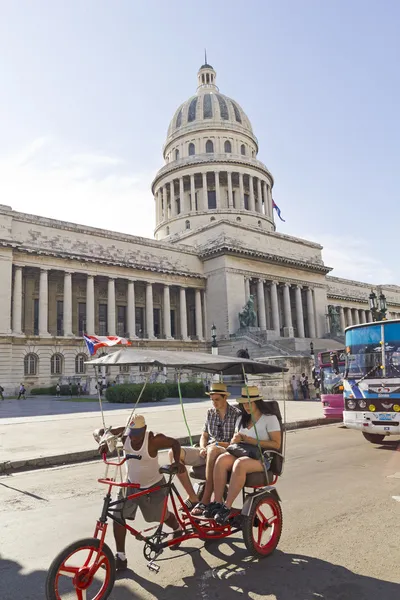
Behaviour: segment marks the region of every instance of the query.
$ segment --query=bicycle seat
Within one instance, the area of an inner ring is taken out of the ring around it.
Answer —
[[[178,472],[178,468],[177,467],[170,464],[166,465],[164,465],[159,468],[159,473],[162,474],[166,474],[170,475],[175,474]]]

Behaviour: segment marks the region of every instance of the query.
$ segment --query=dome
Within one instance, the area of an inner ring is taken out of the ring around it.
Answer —
[[[198,74],[198,86],[197,93],[179,106],[170,123],[167,136],[167,144],[170,137],[176,134],[184,133],[188,129],[201,129],[203,125],[208,128],[214,126],[220,127],[235,128],[244,133],[246,132],[253,136],[252,126],[246,114],[237,102],[226,96],[220,93],[218,88],[215,84],[216,76],[216,72],[210,64],[205,64],[200,67]]]

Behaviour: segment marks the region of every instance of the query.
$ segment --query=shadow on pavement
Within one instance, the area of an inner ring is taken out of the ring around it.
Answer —
[[[397,438],[396,440],[392,439],[382,441],[378,446],[377,444],[376,448],[380,450],[385,450],[400,451],[400,442]]]

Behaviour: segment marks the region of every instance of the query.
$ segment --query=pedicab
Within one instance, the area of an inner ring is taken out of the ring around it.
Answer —
[[[107,490],[100,515],[96,523],[93,536],[78,540],[61,551],[53,561],[49,569],[46,582],[46,600],[105,600],[111,595],[116,576],[115,561],[112,551],[105,541],[109,520],[117,522],[139,541],[143,543],[143,554],[150,570],[157,573],[160,567],[155,561],[164,550],[191,539],[208,540],[223,539],[241,531],[248,553],[253,556],[265,557],[271,554],[277,546],[282,532],[282,517],[281,502],[275,484],[282,473],[284,460],[284,433],[278,403],[271,400],[274,411],[280,422],[282,431],[282,443],[280,451],[272,450],[262,451],[254,423],[260,455],[269,459],[263,460],[264,472],[248,473],[242,492],[243,507],[239,509],[233,509],[227,523],[219,524],[212,518],[193,516],[184,502],[174,482],[177,468],[169,464],[160,467],[159,472],[165,476],[165,483],[139,491],[139,484],[128,482],[122,466],[133,457],[123,453],[121,440],[111,433],[111,427],[106,427],[102,401],[99,394],[104,433],[98,445],[105,443],[117,458],[109,458],[104,453],[102,459],[105,465],[105,475],[97,481],[105,485]],[[94,367],[97,375],[100,367],[122,365],[149,367],[142,389],[127,421],[127,427],[130,422],[154,368],[167,367],[176,371],[181,408],[191,443],[192,438],[186,417],[180,386],[182,372],[190,371],[204,374],[219,375],[220,379],[225,375],[240,375],[247,387],[247,376],[283,372],[288,369],[258,361],[192,352],[148,350],[126,347],[85,363]],[[160,523],[140,531],[120,520],[114,513],[123,502],[156,492],[162,488],[167,488],[162,517]],[[164,519],[168,504],[182,528],[182,536],[169,540],[170,532],[164,530]],[[191,467],[190,476],[202,483],[205,478],[205,469],[201,467]],[[123,488],[125,500],[112,500],[112,492]]]

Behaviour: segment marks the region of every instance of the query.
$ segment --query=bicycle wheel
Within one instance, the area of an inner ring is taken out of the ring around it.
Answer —
[[[249,515],[244,517],[242,527],[243,536],[246,547],[251,555],[260,557],[267,556],[273,552],[278,545],[282,530],[283,518],[281,508],[279,502],[269,495],[254,502]]]
[[[116,573],[114,556],[110,548],[105,543],[99,552],[100,541],[95,538],[87,538],[75,542],[66,547],[53,561],[49,569],[46,581],[46,600],[107,600],[113,588]]]

